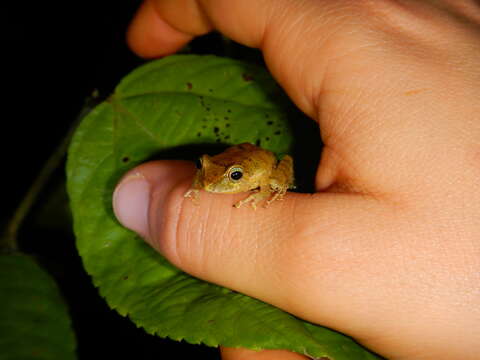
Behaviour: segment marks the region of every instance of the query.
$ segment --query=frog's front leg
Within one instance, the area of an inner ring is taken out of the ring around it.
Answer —
[[[270,186],[263,185],[265,186],[261,186],[259,190],[254,190],[254,193],[250,194],[247,198],[240,201],[234,204],[234,207],[238,208],[242,206],[243,204],[250,203],[254,210],[256,210],[257,206],[258,203],[269,197],[271,193],[269,187]]]
[[[184,197],[188,198],[189,197],[191,198],[194,204],[198,205],[199,192],[202,188],[202,175],[200,170],[198,170],[195,175],[193,182],[190,188],[184,195]]]
[[[184,195],[185,198],[191,198],[193,203],[196,205],[198,205],[199,194],[199,190],[198,189],[190,188]]]

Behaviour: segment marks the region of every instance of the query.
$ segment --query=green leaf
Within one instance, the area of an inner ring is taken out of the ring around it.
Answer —
[[[17,360],[37,359],[46,360],[64,360],[75,359],[75,338],[72,330],[67,308],[53,279],[39,266],[30,257],[22,255],[0,255],[0,360]]]
[[[194,278],[175,268],[133,233],[119,225],[112,212],[111,203],[112,192],[121,175],[139,163],[155,157],[194,158],[202,154],[205,145],[218,144],[230,145],[245,142],[256,143],[280,155],[292,151],[293,141],[289,124],[292,120],[303,119],[303,115],[294,108],[285,95],[264,69],[228,59],[209,56],[176,55],[153,62],[139,68],[122,80],[111,97],[95,109],[85,118],[75,134],[69,153],[68,166],[68,190],[72,206],[77,245],[87,270],[111,307],[126,316],[150,333],[165,337],[213,346],[220,345],[258,349],[287,349],[317,357],[328,357],[333,360],[354,359],[375,359],[376,357],[345,336],[322,327],[313,325],[260,301]]]

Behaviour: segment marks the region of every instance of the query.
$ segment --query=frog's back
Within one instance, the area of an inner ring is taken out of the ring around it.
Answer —
[[[244,143],[230,147],[224,152],[215,157],[215,162],[226,166],[239,165],[243,167],[245,171],[252,174],[260,170],[263,172],[270,172],[275,166],[277,161],[275,155],[271,152],[249,143]]]

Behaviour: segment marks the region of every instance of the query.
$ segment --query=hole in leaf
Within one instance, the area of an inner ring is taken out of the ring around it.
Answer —
[[[243,79],[247,82],[252,81],[254,79],[253,75],[245,73],[242,74]]]

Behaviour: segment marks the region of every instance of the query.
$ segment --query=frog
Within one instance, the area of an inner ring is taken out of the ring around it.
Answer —
[[[294,177],[293,160],[290,155],[286,155],[279,161],[272,152],[247,142],[229,147],[223,152],[215,156],[203,155],[199,160],[199,166],[190,189],[183,196],[190,198],[196,203],[201,189],[208,192],[226,194],[232,194],[252,191],[248,197],[234,204],[234,208],[239,208],[243,205],[250,203],[254,210],[264,200],[264,206],[267,207],[276,200],[282,200],[287,190],[294,188]]]

